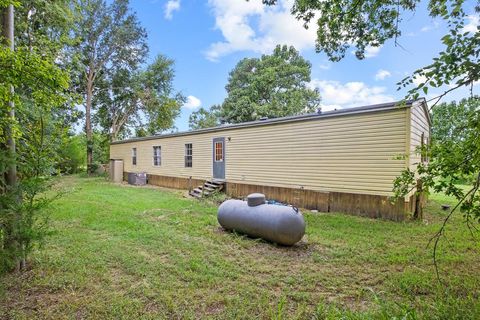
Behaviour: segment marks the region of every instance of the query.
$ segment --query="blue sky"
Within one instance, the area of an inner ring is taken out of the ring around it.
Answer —
[[[285,0],[275,7],[264,7],[259,0],[160,0],[131,0],[131,8],[136,11],[142,24],[147,30],[150,49],[150,60],[160,53],[175,60],[175,88],[190,98],[176,121],[176,127],[181,131],[188,130],[188,116],[201,106],[208,108],[213,104],[220,104],[226,96],[225,88],[229,73],[240,59],[247,57],[257,57],[264,53],[270,53],[276,44],[294,45],[312,64],[312,85],[318,88],[322,96],[322,109],[343,108],[390,101],[402,98],[405,92],[396,90],[396,83],[417,68],[430,63],[432,59],[442,48],[440,39],[445,33],[445,23],[440,20],[432,20],[427,14],[425,7],[420,7],[415,14],[407,13],[402,24],[403,35],[399,39],[402,48],[394,46],[393,40],[380,48],[373,48],[369,51],[366,60],[359,61],[349,52],[341,62],[333,63],[328,61],[326,55],[315,53],[314,48],[316,28],[305,29],[290,14],[291,0]],[[474,29],[478,24],[478,16],[473,15],[473,4],[472,11],[466,23],[468,28]],[[453,93],[448,99],[459,99],[466,91]],[[442,92],[431,92],[432,97]]]

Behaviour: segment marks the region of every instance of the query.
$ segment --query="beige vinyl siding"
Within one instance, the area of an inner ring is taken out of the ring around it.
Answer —
[[[391,195],[392,181],[406,166],[405,160],[398,160],[393,158],[405,154],[407,134],[407,109],[347,115],[306,121],[298,121],[188,135],[111,145],[111,158],[125,159],[125,171],[145,171],[152,174],[203,179],[212,178],[212,138],[219,137],[226,137],[226,180],[230,182],[297,188],[301,187],[312,190],[384,195]],[[193,143],[193,168],[184,168],[184,143]],[[162,147],[162,167],[153,167],[153,148],[156,144]],[[130,156],[132,147],[137,147],[137,166],[132,166]]]
[[[212,133],[201,134],[166,138],[111,145],[110,152],[111,159],[124,159],[124,171],[129,172],[139,172],[144,171],[151,174],[188,178],[189,177],[201,179],[211,178],[212,174],[212,140],[216,135]],[[193,167],[185,167],[184,157],[185,153],[185,144],[192,143],[193,153]],[[153,146],[161,146],[161,166],[153,166]],[[133,147],[137,147],[137,165],[133,167],[130,155]]]
[[[417,149],[421,144],[422,132],[424,135],[424,137],[429,139],[430,135],[430,128],[427,116],[424,109],[423,105],[419,103],[411,107],[410,144],[410,158],[409,164],[411,170],[415,170],[417,165],[421,160],[421,156]]]
[[[430,126],[428,118],[426,112],[424,104],[420,103],[416,103],[411,107],[410,116],[410,128],[409,137],[410,143],[408,149],[409,154],[408,159],[408,166],[412,171],[416,171],[417,167],[421,160],[421,155],[418,151],[418,147],[421,147],[422,133],[426,139],[430,140]],[[408,194],[406,198],[407,200],[415,193],[415,189]]]
[[[226,173],[228,180],[232,182],[297,188],[301,187],[312,190],[385,195],[391,195],[393,178],[406,166],[403,160],[394,160],[395,156],[404,152],[406,131],[405,110],[394,111],[345,116],[306,122],[298,122],[280,125],[259,127],[232,138],[227,144]]]

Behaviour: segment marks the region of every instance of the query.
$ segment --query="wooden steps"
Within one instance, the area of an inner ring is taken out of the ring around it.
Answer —
[[[204,184],[193,189],[189,192],[190,195],[197,198],[200,198],[208,196],[213,193],[222,191],[224,189],[225,183],[224,181],[220,180],[213,179],[211,180],[207,180]]]

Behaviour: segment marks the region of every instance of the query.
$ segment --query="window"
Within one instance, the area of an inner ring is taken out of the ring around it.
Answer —
[[[160,166],[161,164],[161,146],[154,146],[153,149],[153,165],[156,166]]]
[[[185,167],[192,167],[193,153],[192,146],[191,142],[190,144],[185,144]]]
[[[136,165],[137,163],[137,150],[136,148],[132,148],[132,165]]]
[[[223,142],[215,142],[215,162],[223,162]]]

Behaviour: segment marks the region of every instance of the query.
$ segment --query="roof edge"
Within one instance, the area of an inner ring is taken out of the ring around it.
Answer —
[[[412,105],[421,104],[422,108],[429,123],[430,128],[432,125],[432,121],[430,111],[428,107],[428,106],[427,102],[425,98],[419,98],[421,99],[417,99]]]
[[[405,107],[408,108],[417,103],[422,103],[425,109],[426,102],[424,98],[414,100],[403,100],[394,102],[370,105],[338,110],[329,111],[318,113],[311,113],[307,114],[276,118],[265,120],[259,120],[235,124],[225,125],[214,127],[188,131],[142,137],[138,137],[111,142],[112,145],[167,138],[171,137],[184,136],[206,133],[219,131],[223,131],[241,128],[270,125],[284,123],[303,121],[308,121],[326,118],[358,114],[378,112],[392,110]],[[430,122],[430,118],[428,114],[429,123]]]

